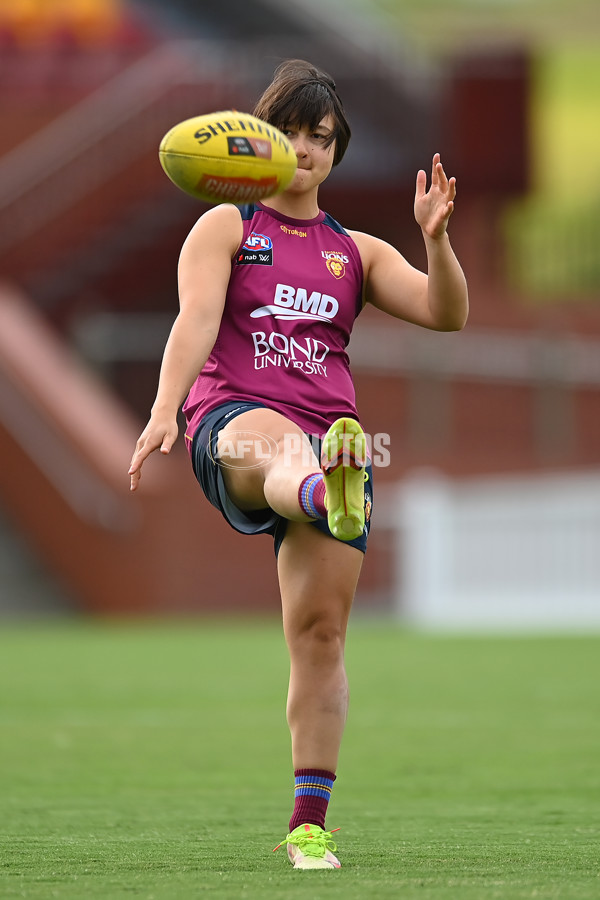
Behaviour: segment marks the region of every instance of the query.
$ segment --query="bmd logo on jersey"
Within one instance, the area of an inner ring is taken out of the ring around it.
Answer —
[[[272,241],[268,236],[258,233],[252,232],[247,238],[237,256],[236,261],[236,265],[273,265],[273,245]]]
[[[310,320],[330,323],[339,310],[339,304],[336,298],[330,295],[315,291],[310,292],[302,287],[295,287],[279,283],[276,287],[272,304],[266,305],[253,310],[250,314],[252,318],[259,318],[267,316],[272,316],[277,319],[294,320]]]

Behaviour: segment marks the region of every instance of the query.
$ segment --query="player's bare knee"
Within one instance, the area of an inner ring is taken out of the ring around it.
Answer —
[[[307,654],[318,658],[329,657],[336,658],[343,653],[346,629],[343,623],[331,616],[315,615],[298,624],[291,635],[287,635],[291,651],[303,655]]]

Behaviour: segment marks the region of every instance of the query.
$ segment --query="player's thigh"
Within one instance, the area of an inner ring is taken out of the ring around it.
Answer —
[[[344,636],[364,557],[362,551],[321,532],[310,524],[290,522],[278,553],[278,573],[282,604],[284,630],[288,642],[303,633],[317,623],[327,632]]]
[[[265,478],[273,466],[284,466],[290,469],[309,466],[313,471],[319,469],[319,464],[307,437],[297,425],[276,411],[264,408],[257,408],[241,413],[220,430],[217,448],[226,487],[231,499],[242,509],[259,509],[267,506],[263,490]]]
[[[253,462],[264,463],[268,455],[270,463],[283,453],[287,454],[288,461],[318,463],[310,442],[302,429],[282,414],[267,408],[255,408],[242,413],[231,420],[219,432],[219,453],[232,455],[232,464],[244,467]]]

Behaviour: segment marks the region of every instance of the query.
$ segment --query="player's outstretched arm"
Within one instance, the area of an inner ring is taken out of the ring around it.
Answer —
[[[238,208],[224,204],[209,211],[194,226],[182,248],[178,269],[180,309],[167,342],[162,362],[157,393],[152,409],[150,419],[137,442],[129,470],[131,492],[139,487],[143,463],[155,449],[168,455],[178,436],[177,413],[190,388],[206,362],[218,335],[231,268],[231,259],[238,247],[242,234],[241,219]]]
[[[415,219],[421,228],[427,255],[427,303],[429,311],[439,330],[458,330],[465,326],[468,315],[468,291],[465,276],[451,246],[447,232],[448,222],[454,210],[454,202],[456,195],[456,181],[454,177],[447,178],[439,154],[433,156],[430,188],[426,191],[426,174],[422,169],[417,175],[414,209]]]
[[[365,275],[365,301],[393,316],[433,330],[446,331],[460,330],[466,322],[468,311],[468,292],[464,274],[451,246],[447,231],[448,221],[453,212],[456,193],[455,178],[447,178],[438,153],[433,156],[431,184],[427,191],[427,175],[423,169],[417,174],[414,209],[416,221],[421,228],[427,254],[427,274],[410,265],[398,250],[386,242],[367,234],[352,232],[361,254]]]

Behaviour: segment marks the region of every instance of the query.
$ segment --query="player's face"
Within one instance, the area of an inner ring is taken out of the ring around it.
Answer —
[[[292,144],[298,160],[298,169],[288,191],[304,191],[316,187],[323,182],[330,172],[333,164],[335,142],[325,147],[334,127],[334,121],[332,116],[328,115],[322,119],[316,129],[311,129],[307,126],[289,125],[282,129]]]

